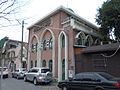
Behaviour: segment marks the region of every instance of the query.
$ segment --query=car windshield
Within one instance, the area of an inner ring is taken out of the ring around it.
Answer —
[[[45,73],[51,70],[49,69],[43,69],[42,68],[41,73]]]
[[[112,80],[114,77],[112,75],[105,73],[99,73],[99,74],[108,80]]]
[[[26,71],[26,69],[20,69],[20,71]]]

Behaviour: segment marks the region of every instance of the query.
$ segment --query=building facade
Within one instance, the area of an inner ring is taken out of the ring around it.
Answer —
[[[27,47],[28,44],[24,42],[23,43],[23,51],[21,55],[21,43],[23,42],[20,41],[8,39],[7,42],[5,49],[6,50],[5,53],[5,57],[3,58],[1,54],[0,67],[2,64],[2,62],[4,66],[10,68],[11,71],[13,71],[19,68],[23,67],[27,68],[27,49],[28,45]],[[2,60],[2,59],[4,59],[3,63]],[[21,62],[21,58],[22,56],[22,60]]]
[[[29,37],[28,56],[28,69],[38,66],[49,67],[52,72],[54,77],[59,81],[62,80],[67,79],[73,75],[75,74],[75,53],[78,51],[75,51],[75,47],[88,47],[93,45],[97,45],[101,44],[101,39],[102,39],[99,33],[98,34],[99,29],[96,26],[74,13],[74,11],[68,8],[66,8],[62,6],[61,6],[34,24],[29,27]]]
[[[83,49],[82,52],[76,54],[75,56],[75,60],[76,64],[75,62],[76,73],[85,72],[106,72],[116,77],[120,77],[120,73],[118,72],[120,72],[119,67],[120,69],[120,59],[119,61],[120,55],[120,43],[118,42],[114,42],[114,43],[112,42],[111,44],[107,44],[94,46],[88,47]],[[80,48],[75,48],[78,49]]]

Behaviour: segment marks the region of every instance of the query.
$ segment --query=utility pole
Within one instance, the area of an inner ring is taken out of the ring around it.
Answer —
[[[22,35],[21,48],[21,69],[23,66],[23,39],[24,27],[24,19],[22,22]]]

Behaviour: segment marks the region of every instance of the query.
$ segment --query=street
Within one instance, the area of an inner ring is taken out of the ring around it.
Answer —
[[[0,80],[0,90],[54,90],[54,89],[50,87],[51,88],[47,88],[50,86],[46,85],[39,85],[35,86],[32,82],[24,82],[23,79],[18,80],[14,78],[5,78],[7,79]],[[56,89],[55,88],[55,90],[56,90]]]

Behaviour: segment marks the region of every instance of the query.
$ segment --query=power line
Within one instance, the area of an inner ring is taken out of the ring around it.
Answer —
[[[117,53],[120,48],[120,45],[119,45],[115,52],[113,54],[109,55],[101,54],[102,56],[108,58],[112,57]]]

